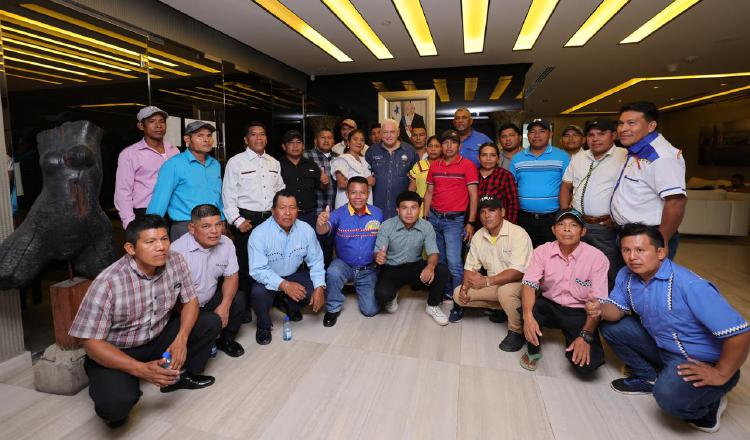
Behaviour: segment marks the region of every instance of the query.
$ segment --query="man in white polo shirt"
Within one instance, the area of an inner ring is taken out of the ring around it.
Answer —
[[[621,226],[630,223],[640,223],[650,226],[658,226],[667,246],[669,259],[674,259],[678,244],[678,228],[683,218],[686,204],[685,163],[681,151],[672,146],[657,130],[659,111],[652,102],[634,102],[621,107],[618,125],[618,136],[622,145],[628,148],[628,155],[615,187],[611,205],[611,214],[614,221]]]
[[[614,188],[627,156],[627,150],[614,145],[616,130],[615,122],[609,119],[601,118],[589,122],[585,127],[586,138],[589,150],[582,150],[573,156],[569,165],[564,174],[559,196],[559,200],[561,209],[573,208],[582,213],[587,232],[581,239],[601,251],[607,256],[610,263],[608,276],[609,288],[613,287],[617,271],[624,265],[617,241],[618,230],[610,215],[610,202]]]

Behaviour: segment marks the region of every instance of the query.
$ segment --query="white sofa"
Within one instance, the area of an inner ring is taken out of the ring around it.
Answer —
[[[746,236],[750,231],[750,193],[728,192],[720,189],[708,190],[693,190],[687,189],[687,196],[688,200],[684,218],[679,228],[680,234],[699,235]]]

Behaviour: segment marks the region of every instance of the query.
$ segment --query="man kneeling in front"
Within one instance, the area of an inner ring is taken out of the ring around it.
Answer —
[[[611,322],[603,323],[599,330],[617,356],[627,365],[632,373],[630,377],[615,380],[611,384],[616,391],[628,394],[653,394],[658,405],[665,411],[688,422],[692,428],[706,432],[715,432],[719,430],[720,417],[727,405],[727,394],[737,383],[750,346],[750,327],[747,320],[728,304],[714,285],[667,258],[663,235],[656,226],[651,227],[640,224],[626,224],[620,233],[621,251],[627,267],[620,270],[609,298],[599,302],[589,301],[586,306],[589,316]]]
[[[140,398],[139,378],[151,383],[166,393],[180,389],[196,389],[206,387],[214,383],[214,377],[200,375],[206,365],[212,345],[221,330],[221,320],[216,314],[201,314],[188,266],[181,255],[169,250],[170,242],[166,224],[160,216],[147,215],[131,221],[126,230],[126,243],[124,247],[127,254],[100,273],[89,287],[69,332],[71,336],[81,339],[87,355],[84,364],[89,380],[89,393],[95,405],[95,412],[112,428],[122,425],[126,420],[131,409]],[[175,307],[178,297],[181,303],[181,309]]]

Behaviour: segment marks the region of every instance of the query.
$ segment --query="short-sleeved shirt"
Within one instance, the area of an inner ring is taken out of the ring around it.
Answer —
[[[334,234],[336,256],[352,267],[361,267],[371,264],[374,259],[373,251],[378,232],[383,220],[383,215],[379,208],[371,205],[366,205],[365,210],[362,214],[357,214],[352,205],[348,204],[332,211],[329,221],[330,233]]]
[[[373,252],[380,250],[385,246],[387,250],[386,264],[392,266],[419,261],[423,259],[423,250],[428,256],[439,253],[436,241],[436,235],[433,227],[427,220],[419,219],[411,228],[407,228],[398,216],[386,220],[382,223],[378,234]]]
[[[613,145],[603,156],[596,160],[590,150],[581,150],[572,157],[563,177],[563,181],[572,184],[573,189],[571,206],[585,215],[594,216],[610,215],[610,202],[614,188],[627,156],[627,150]]]
[[[552,301],[563,306],[582,309],[589,298],[608,298],[608,286],[607,275],[609,263],[605,255],[599,250],[584,242],[579,242],[575,250],[565,259],[556,240],[539,246],[533,251],[532,260],[525,273],[522,283],[536,289],[541,287],[543,296]]]
[[[190,270],[197,298],[201,307],[205,305],[216,293],[219,277],[226,277],[236,274],[239,270],[238,262],[235,251],[235,247],[231,239],[226,236],[222,235],[218,244],[209,248],[205,248],[199,244],[191,233],[186,233],[170,244],[170,249],[181,254],[185,259]]]
[[[605,302],[610,302],[623,311],[637,314],[645,328],[660,348],[674,354],[707,362],[716,362],[720,357],[723,339],[748,331],[750,327],[747,320],[731,307],[714,285],[685,268],[666,258],[652,279],[647,283],[625,266],[618,273],[614,288]]]
[[[478,185],[478,171],[472,162],[459,155],[450,163],[446,163],[444,159],[439,159],[431,164],[427,177],[427,184],[433,186],[431,209],[440,212],[458,212],[465,211],[469,204],[469,193],[467,187],[471,185]]]
[[[538,157],[527,148],[516,154],[511,161],[510,170],[516,181],[518,189],[520,209],[527,212],[540,214],[556,212],[559,208],[559,193],[563,175],[570,161],[570,155],[558,148],[549,145]]]
[[[337,186],[336,181],[336,176],[338,172],[347,180],[355,176],[368,177],[372,175],[371,167],[363,157],[358,158],[346,152],[330,162],[331,171],[332,185]],[[335,200],[335,209],[348,204],[347,188],[337,188]],[[367,202],[372,205],[373,199],[373,192],[371,187]]]
[[[127,254],[102,271],[91,284],[83,300],[69,331],[71,336],[83,339],[104,340],[119,348],[129,348],[144,345],[160,335],[167,323],[178,298],[184,304],[195,298],[195,288],[185,259],[179,253],[170,251],[165,266],[158,268],[154,276],[149,277],[138,268],[134,258]]]
[[[430,161],[426,159],[422,159],[413,166],[409,173],[409,178],[415,182],[416,187],[416,191],[423,199],[427,189],[427,183],[426,181],[430,166]],[[420,218],[423,214],[423,203],[420,206]]]
[[[320,188],[321,169],[312,161],[303,156],[295,166],[285,155],[279,161],[282,178],[286,189],[292,192],[295,196],[299,209],[306,212],[312,212],[316,207],[316,190]]]
[[[492,140],[484,134],[472,128],[471,130],[471,134],[461,142],[461,147],[460,154],[474,164],[477,169],[480,167],[479,158],[479,150],[481,145],[488,142],[492,142]]]
[[[396,198],[402,192],[408,189],[409,181],[408,173],[419,159],[415,150],[410,144],[401,141],[399,147],[391,153],[380,143],[372,145],[365,154],[365,158],[369,165],[376,180],[373,190],[373,204],[381,209],[386,220],[396,215]]]
[[[685,164],[681,151],[675,148],[658,132],[653,132],[628,148],[628,156],[615,187],[611,205],[611,213],[615,222],[620,225],[637,222],[653,226],[661,224],[664,199],[671,195],[686,195]]]
[[[497,236],[493,238],[487,229],[483,227],[476,232],[472,238],[471,243],[464,267],[467,270],[477,271],[484,266],[489,276],[493,276],[511,268],[524,274],[530,263],[533,249],[531,239],[524,229],[508,221],[504,221]]]

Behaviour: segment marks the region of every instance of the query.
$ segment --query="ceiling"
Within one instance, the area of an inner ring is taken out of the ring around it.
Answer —
[[[161,0],[166,4],[272,57],[312,76],[447,67],[531,63],[525,78],[526,90],[525,109],[537,115],[554,115],[633,78],[644,77],[750,71],[750,33],[746,28],[750,10],[750,2],[734,0],[703,0],[638,44],[617,44],[668,5],[672,0],[632,0],[616,15],[583,47],[567,48],[562,47],[599,4],[601,0],[561,0],[532,49],[525,51],[512,50],[532,0],[490,0],[484,52],[464,55],[460,0],[420,0],[438,52],[438,56],[420,57],[392,2],[385,0],[352,0],[352,3],[393,55],[394,59],[378,60],[320,0],[281,0],[283,4],[349,56],[354,62],[340,63],[250,0],[221,0],[221,6],[201,0]],[[750,84],[750,76],[729,81],[683,80],[642,83],[579,110],[592,112],[615,111],[619,100],[653,98],[661,107],[690,98]],[[529,88],[547,67],[555,67],[532,92]]]

